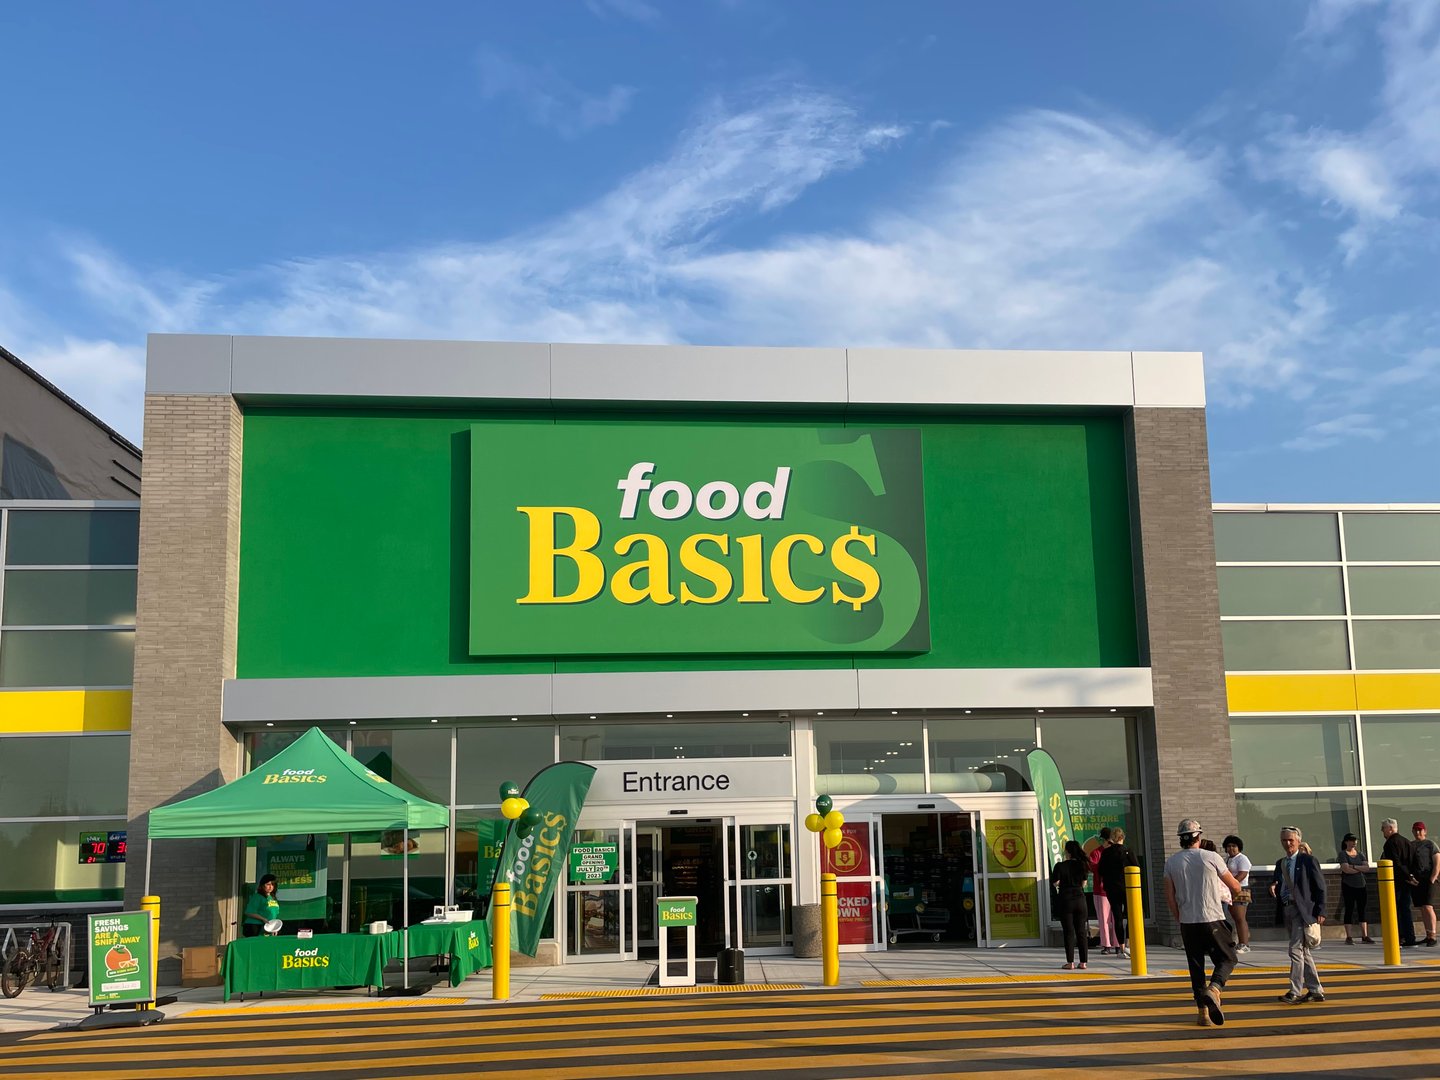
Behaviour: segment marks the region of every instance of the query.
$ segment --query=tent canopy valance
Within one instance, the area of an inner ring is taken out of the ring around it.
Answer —
[[[359,763],[317,728],[311,728],[291,745],[253,771],[217,789],[149,812],[149,838],[231,837],[377,831],[395,829],[441,829],[449,826],[448,809],[398,788]]]

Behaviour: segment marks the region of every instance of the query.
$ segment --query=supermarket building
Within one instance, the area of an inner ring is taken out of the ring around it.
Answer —
[[[620,865],[612,880],[570,887],[556,900],[553,955],[575,960],[640,956],[653,940],[652,898],[667,891],[701,895],[703,943],[788,952],[794,907],[817,902],[818,847],[799,823],[818,793],[830,793],[848,821],[841,865],[847,944],[876,948],[909,931],[987,946],[1040,941],[1043,927],[1035,800],[1022,761],[1039,744],[1057,756],[1086,822],[1123,821],[1154,870],[1166,845],[1163,822],[1192,814],[1228,830],[1235,817],[1212,534],[1201,361],[1197,354],[722,348],[381,341],[162,335],[149,340],[128,809],[127,904],[141,894],[146,811],[236,777],[315,724],[380,773],[453,809],[453,841],[426,836],[410,860],[413,901],[467,901],[488,872],[483,824],[497,817],[497,786],[555,760],[586,759],[599,767],[580,825],[583,839],[617,844]],[[168,841],[155,845],[151,887],[165,898],[170,947],[227,939],[256,851],[224,841]],[[399,869],[382,836],[304,838],[323,850],[332,896],[323,923],[338,929],[397,914]]]

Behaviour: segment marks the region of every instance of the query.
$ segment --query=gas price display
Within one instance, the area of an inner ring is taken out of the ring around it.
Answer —
[[[115,863],[122,863],[126,861],[127,840],[125,831],[114,831],[110,832],[91,832],[81,833],[79,839],[79,855],[78,860],[80,864]]]

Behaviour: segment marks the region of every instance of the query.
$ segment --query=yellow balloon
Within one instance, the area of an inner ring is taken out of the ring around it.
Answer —
[[[833,809],[823,817],[825,829],[840,829],[845,820],[842,813]]]
[[[832,849],[838,846],[841,842],[843,838],[843,834],[839,828],[827,829],[823,832],[823,841],[826,847]]]
[[[812,832],[820,832],[824,828],[823,819],[818,813],[809,813],[804,820],[805,827]]]
[[[500,807],[503,817],[509,820],[514,820],[519,817],[528,804],[521,798],[512,797],[506,799],[502,802]]]

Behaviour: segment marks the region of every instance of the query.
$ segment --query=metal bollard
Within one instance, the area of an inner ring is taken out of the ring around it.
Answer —
[[[1377,874],[1382,930],[1383,962],[1384,966],[1402,966],[1395,892],[1394,865],[1391,860],[1381,859],[1377,865]]]
[[[1135,976],[1144,976],[1148,974],[1140,868],[1135,866],[1124,867],[1127,903],[1127,932],[1131,963],[1131,974]]]
[[[494,940],[492,950],[492,1000],[507,1001],[510,995],[511,923],[512,910],[511,889],[509,882],[496,882],[492,892],[492,906],[495,912],[494,927]]]
[[[838,894],[836,876],[832,873],[822,873],[821,878],[822,931],[822,958],[823,986],[837,986],[839,979],[838,926]]]
[[[159,998],[158,975],[158,956],[160,937],[160,915],[161,897],[154,895],[142,896],[141,909],[151,913],[151,991],[155,998]],[[138,1007],[145,1009],[155,1009],[154,1001]]]

